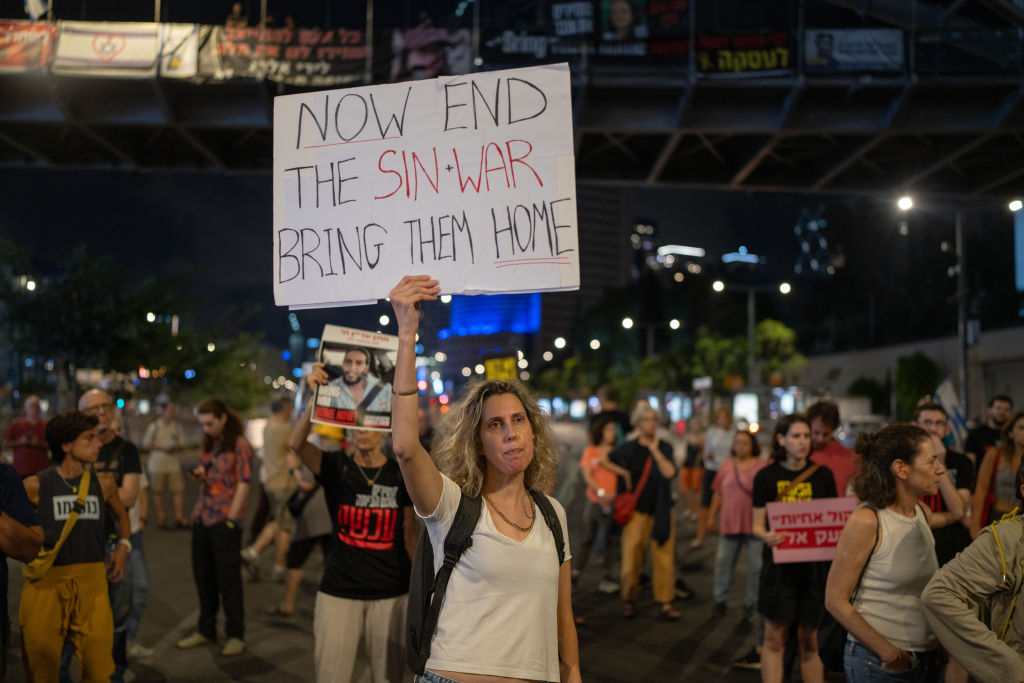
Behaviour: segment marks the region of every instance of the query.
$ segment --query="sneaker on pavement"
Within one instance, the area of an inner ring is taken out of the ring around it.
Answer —
[[[197,632],[195,632],[190,635],[177,641],[176,646],[180,649],[190,649],[212,642],[212,640]]]
[[[260,577],[260,572],[258,564],[258,558],[250,548],[245,548],[240,553],[242,564],[251,580],[258,581]]]
[[[154,650],[143,646],[134,640],[127,643],[126,650],[127,656],[133,659],[142,659],[150,657],[154,654]]]
[[[277,583],[284,583],[286,579],[287,574],[287,570],[284,566],[274,565],[272,572],[272,580]]]
[[[600,593],[607,594],[611,594],[616,593],[619,589],[619,584],[616,582],[607,578],[603,578],[598,584],[597,589]]]
[[[751,670],[760,670],[761,666],[761,658],[754,647],[746,654],[733,662],[732,666],[736,668]]]
[[[677,599],[684,600],[691,599],[694,595],[692,589],[681,579],[677,578],[675,584],[675,594]]]
[[[245,642],[238,638],[228,638],[221,652],[222,655],[227,656],[234,656],[241,655],[246,650]]]

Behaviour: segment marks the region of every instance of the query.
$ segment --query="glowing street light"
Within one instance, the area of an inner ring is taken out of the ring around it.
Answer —
[[[630,329],[634,326],[634,322],[631,317],[626,317],[622,319],[621,324],[624,329]]]
[[[212,342],[209,342],[207,346],[207,351],[212,353],[216,349],[216,345]]]
[[[673,330],[677,330],[680,328],[681,324],[679,320],[677,319],[671,319],[669,322],[669,327]]]
[[[913,200],[909,195],[904,195],[899,198],[897,202],[898,208],[902,211],[907,211],[913,208],[914,204]]]
[[[149,312],[146,314],[146,318],[147,322],[151,323],[155,322],[156,318],[156,316],[153,312]]]
[[[1024,207],[1024,203],[1019,199],[1015,199],[1009,202],[1008,207],[1010,211],[1015,213],[1019,211]]]
[[[476,373],[476,374],[480,375],[484,374],[485,370],[485,366],[482,364],[476,364],[474,369]]]
[[[549,363],[552,359],[553,361],[554,354],[550,351],[545,351],[543,354],[543,360]]]
[[[792,289],[790,283],[786,282],[779,283],[778,289],[781,294],[786,295],[790,293]]]
[[[721,280],[715,280],[712,285],[713,290],[716,292],[720,292],[724,291],[725,287],[725,283]]]
[[[451,295],[450,295],[445,294],[440,297],[440,301],[445,304],[446,304],[450,303],[452,298]]]
[[[595,338],[595,339],[590,340],[589,345],[591,349],[596,350],[600,348],[601,344],[599,340]]]
[[[29,292],[35,291],[36,287],[36,283],[35,281],[30,279],[26,281],[25,286],[26,290],[31,291]]]
[[[554,345],[557,349],[561,349],[565,348],[566,344],[566,340],[562,337],[558,337],[553,341]]]

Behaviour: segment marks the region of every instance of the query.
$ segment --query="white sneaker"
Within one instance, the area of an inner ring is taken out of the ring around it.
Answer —
[[[155,650],[143,646],[134,640],[127,643],[126,651],[127,656],[133,659],[144,659],[153,656]]]
[[[617,592],[619,589],[619,584],[608,579],[602,579],[597,586],[598,591],[605,594],[611,594]]]

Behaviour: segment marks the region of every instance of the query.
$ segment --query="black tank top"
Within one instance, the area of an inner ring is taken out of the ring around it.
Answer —
[[[73,529],[61,548],[54,565],[64,565],[104,561],[106,552],[105,545],[106,538],[104,525],[107,514],[101,486],[94,471],[90,476],[89,490],[84,506]],[[51,467],[39,474],[39,496],[38,517],[44,530],[44,549],[52,549],[61,535],[64,524],[77,501],[77,490],[81,478],[70,479],[65,482],[55,468]]]

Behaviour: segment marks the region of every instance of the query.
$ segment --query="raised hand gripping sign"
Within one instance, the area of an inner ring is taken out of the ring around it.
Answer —
[[[282,96],[275,99],[274,134],[274,198],[273,259],[275,302],[297,309],[363,303],[383,298],[402,274],[426,272],[440,280],[444,293],[484,293],[569,290],[579,288],[579,253],[569,72],[566,63],[394,84]]]

